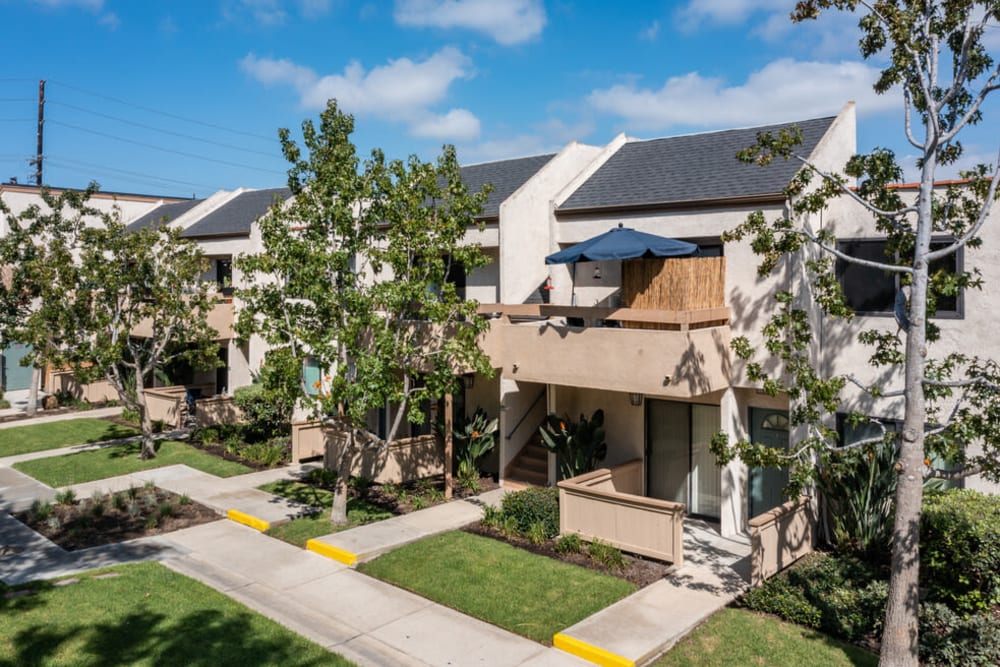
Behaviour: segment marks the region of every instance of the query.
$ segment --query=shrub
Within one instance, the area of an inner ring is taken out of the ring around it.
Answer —
[[[817,555],[789,569],[748,592],[742,602],[751,609],[775,614],[787,620],[848,640],[855,641],[877,631],[881,626],[889,587],[873,566],[856,558],[844,555]]]
[[[306,479],[307,483],[324,488],[333,489],[337,478],[337,471],[326,468],[316,468],[310,470],[307,474]],[[391,485],[385,484],[382,489],[387,489]]]
[[[45,501],[41,501],[37,499],[33,501],[29,511],[30,516],[34,517],[35,520],[42,522],[46,521],[51,516],[52,510],[51,502]]]
[[[262,465],[272,467],[280,464],[290,457],[291,443],[290,436],[280,436],[267,441],[246,445],[237,451],[239,455],[246,460]],[[227,440],[227,452],[229,447]]]
[[[124,510],[127,504],[126,495],[120,492],[112,495],[111,499],[112,505],[115,509],[120,510]]]
[[[498,528],[503,524],[503,513],[501,509],[491,505],[483,505],[483,517],[481,521],[484,526]]]
[[[55,500],[57,504],[64,505],[73,505],[76,500],[76,493],[71,489],[66,489],[66,490],[59,492],[55,495]]]
[[[156,515],[151,515],[146,518],[145,524],[145,529],[154,529],[159,525],[159,521]]]
[[[554,488],[530,488],[505,495],[501,502],[501,510],[505,520],[511,520],[519,533],[527,534],[533,524],[540,523],[544,526],[546,538],[555,537],[559,532],[558,490]]]
[[[206,428],[196,429],[192,434],[192,438],[198,440],[206,445],[214,444],[219,442],[219,433],[217,428],[213,427],[204,427]]]
[[[162,502],[158,507],[157,513],[160,518],[165,518],[172,517],[175,513],[174,507],[171,503],[167,502]]]
[[[178,502],[181,506],[185,506],[191,504],[191,497],[186,494],[182,494],[179,498]]]
[[[237,389],[233,393],[235,404],[241,409],[244,422],[241,428],[245,437],[249,442],[263,442],[279,436],[291,435],[291,419],[299,389],[301,369],[289,351],[284,349],[275,349],[268,353],[264,363],[251,385]]]
[[[537,521],[531,525],[525,535],[529,542],[533,544],[540,544],[546,541],[549,537],[546,531],[546,526],[542,521]]]
[[[103,502],[94,502],[91,507],[91,513],[95,518],[99,518],[103,516],[105,508]]]
[[[480,489],[479,484],[480,464],[482,460],[495,446],[498,426],[498,419],[489,420],[483,408],[477,408],[471,418],[460,420],[453,428],[455,449],[456,477],[462,487],[473,493],[478,493]]]
[[[120,419],[131,424],[139,425],[140,420],[140,415],[138,410],[131,408],[124,408],[120,414]]]
[[[610,569],[615,570],[620,570],[625,568],[625,564],[624,557],[620,549],[619,549],[596,538],[588,547],[588,553],[592,559]]]
[[[921,521],[921,578],[928,591],[927,601],[945,603],[957,612],[966,613],[983,610],[1000,603],[1000,497],[986,495],[970,490],[950,490],[945,492],[930,493],[925,497]]]
[[[920,625],[920,652],[921,664],[952,667],[979,666],[985,667],[1000,664],[1000,617],[987,613],[974,614],[963,617],[942,604],[930,603],[921,606]]]
[[[583,542],[579,535],[575,533],[571,533],[562,536],[557,539],[554,546],[555,551],[562,554],[573,553],[581,553],[583,550]]]

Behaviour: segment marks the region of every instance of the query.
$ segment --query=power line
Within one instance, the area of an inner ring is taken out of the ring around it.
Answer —
[[[251,166],[244,164],[213,158],[167,148],[129,139],[112,134],[95,130],[72,124],[49,119],[48,123],[57,125],[111,139],[181,156],[249,170],[278,175],[285,176],[285,172]]]
[[[92,163],[65,158],[57,155],[53,156],[49,155],[47,158],[50,164],[54,164],[61,165],[65,168],[76,168],[80,167],[87,168],[94,170],[140,177],[170,183],[200,188],[207,190],[217,190],[222,188],[208,186],[203,184],[157,176],[150,174],[115,168]]]
[[[137,104],[89,90],[67,83],[49,80],[49,83],[54,83],[58,86],[62,86],[82,93],[152,113],[194,124],[243,136],[250,137],[270,142],[274,142],[274,137],[269,137],[239,130],[235,130],[224,126],[193,119]]]
[[[169,135],[192,140],[237,151],[260,155],[272,158],[276,157],[275,153],[256,150],[185,134],[137,122],[70,104],[49,99],[47,103],[69,108],[86,113],[145,129]]]
[[[156,176],[149,179],[136,176],[132,176],[113,174],[107,174],[107,176],[114,179],[119,182],[141,184],[147,187],[162,190],[168,189],[173,190],[181,186],[162,183]],[[59,161],[53,161],[49,160],[50,165],[56,164],[59,168],[70,171],[77,176],[89,182],[95,180],[93,176],[98,173],[104,173],[105,169],[89,169],[85,170],[65,164]],[[208,191],[213,189],[203,186],[194,186]],[[192,197],[192,193],[184,193],[185,198]]]
[[[34,122],[37,120],[34,118],[0,118],[0,122]]]

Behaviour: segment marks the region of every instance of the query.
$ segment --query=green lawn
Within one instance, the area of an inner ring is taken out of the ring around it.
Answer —
[[[14,598],[0,597],[0,665],[93,666],[183,665],[193,667],[260,665],[309,667],[318,666],[348,666],[353,664],[198,582],[178,574],[157,563],[144,563],[111,568],[78,576],[80,582],[57,588],[46,582],[29,585],[37,594]],[[94,578],[102,572],[120,573],[117,578]]]
[[[307,541],[311,539],[368,523],[390,518],[392,513],[359,499],[352,498],[348,502],[348,514],[349,524],[342,526],[336,526],[330,523],[330,510],[333,496],[332,492],[299,482],[287,480],[280,480],[260,486],[261,490],[306,504],[324,508],[323,512],[310,516],[302,517],[271,527],[266,533],[271,536],[304,548]]]
[[[0,457],[46,450],[87,443],[93,443],[137,435],[139,431],[101,419],[89,418],[67,420],[9,428],[3,430],[0,436]]]
[[[138,459],[140,443],[132,443],[91,451],[16,463],[14,468],[52,487],[59,487],[112,477],[175,464],[184,464],[202,471],[222,477],[227,477],[250,472],[249,468],[240,464],[224,460],[177,441],[159,441],[157,458],[146,460]]]
[[[621,579],[531,553],[496,540],[463,532],[450,532],[404,546],[359,567],[361,571],[412,591],[435,601],[537,641],[549,644],[555,634],[635,591],[635,586]]]
[[[766,665],[770,667],[797,667],[804,665],[827,667],[876,666],[879,657],[856,646],[849,645],[812,630],[789,623],[774,617],[740,609],[726,608],[717,613],[654,663],[652,667],[728,667],[732,665]]]

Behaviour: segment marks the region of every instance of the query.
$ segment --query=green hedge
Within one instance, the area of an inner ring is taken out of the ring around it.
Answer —
[[[927,590],[927,600],[942,603],[961,613],[969,613],[988,609],[1000,603],[1000,497],[987,495],[969,490],[951,490],[931,493],[925,497],[921,522],[921,583]]]
[[[558,490],[554,488],[529,488],[524,490],[511,493],[504,496],[501,502],[501,513],[503,520],[513,522],[519,533],[528,534],[533,525],[539,523],[545,527],[545,537],[552,538],[559,534],[559,519]]]

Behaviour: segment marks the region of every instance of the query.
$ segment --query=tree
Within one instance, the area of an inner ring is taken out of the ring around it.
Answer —
[[[447,278],[457,264],[470,271],[487,263],[479,247],[462,242],[483,206],[486,191],[470,195],[462,182],[454,149],[447,146],[435,165],[411,157],[406,161],[388,160],[377,150],[362,164],[350,139],[355,123],[330,100],[317,125],[308,119],[302,125],[304,150],[291,140],[287,128],[279,131],[283,152],[290,165],[289,186],[295,196],[287,206],[275,206],[259,221],[263,252],[236,259],[249,284],[238,293],[244,304],[236,327],[243,338],[257,333],[272,347],[287,350],[301,368],[308,364],[320,369],[320,378],[307,387],[303,374],[299,397],[310,412],[342,432],[344,444],[339,450],[332,522],[346,523],[347,483],[355,457],[363,447],[381,446],[394,439],[404,421],[423,422],[424,406],[456,388],[456,372],[489,371],[487,360],[475,341],[487,324],[476,316],[476,302],[464,301]],[[398,406],[384,439],[368,430],[365,422],[370,411],[390,405]]]
[[[44,209],[34,206],[10,220],[10,233],[2,242],[4,263],[16,258],[8,299],[22,303],[8,335],[33,346],[31,361],[36,365],[46,362],[60,368],[69,366],[80,383],[106,379],[115,389],[124,405],[139,412],[142,432],[141,458],[155,458],[152,423],[148,413],[144,388],[155,371],[182,357],[199,369],[217,365],[217,333],[208,326],[206,318],[214,303],[212,286],[199,280],[208,265],[197,245],[179,237],[179,231],[162,224],[128,234],[117,213],[105,213],[86,204],[96,185],[85,192],[67,192],[55,197],[43,190]]]
[[[791,290],[778,293],[779,311],[764,329],[767,349],[783,361],[784,377],[770,377],[756,361],[747,364],[748,377],[761,382],[768,393],[786,392],[792,403],[791,418],[807,435],[792,454],[748,442],[730,444],[719,436],[714,449],[723,461],[738,455],[749,465],[793,466],[792,491],[811,481],[817,459],[830,461],[829,453],[846,450],[825,418],[844,403],[845,389],[863,392],[872,403],[904,399],[904,419],[898,436],[883,427],[880,434],[849,446],[860,449],[887,440],[898,448],[890,585],[880,665],[917,665],[918,656],[919,519],[925,478],[954,478],[978,473],[1000,480],[1000,392],[1000,369],[994,361],[959,350],[932,357],[931,348],[940,333],[931,319],[940,300],[982,285],[978,272],[935,268],[936,263],[965,247],[976,248],[998,191],[998,169],[982,165],[962,174],[965,182],[944,187],[934,184],[938,167],[955,163],[962,156],[961,130],[982,120],[984,101],[999,88],[1000,69],[983,40],[987,26],[1000,20],[1000,3],[993,1],[841,0],[806,0],[796,5],[793,21],[813,20],[826,10],[860,11],[861,53],[866,58],[887,57],[874,90],[881,94],[902,92],[906,137],[918,153],[919,185],[914,199],[905,198],[892,184],[903,179],[892,152],[882,149],[850,159],[842,174],[825,172],[796,151],[798,131],[761,134],[756,145],[740,153],[739,159],[764,165],[775,159],[797,159],[804,166],[787,189],[792,215],[770,222],[759,211],[725,237],[730,240],[749,238],[761,258],[760,274],[769,273],[788,256],[803,257],[815,305],[830,317],[852,317],[834,270],[837,262],[876,268],[892,273],[909,292],[898,291],[896,301],[898,332],[875,329],[861,333],[860,341],[873,347],[870,363],[900,381],[894,386],[862,382],[855,374],[823,377],[813,361],[810,309]],[[810,218],[839,196],[868,214],[888,247],[885,261],[864,259],[843,251],[830,231],[808,225]],[[735,354],[748,361],[754,352],[744,337],[734,339]],[[953,470],[930,465],[933,460],[951,461]],[[933,235],[947,235],[950,241],[932,245]],[[972,445],[980,446],[982,454],[970,454]]]

